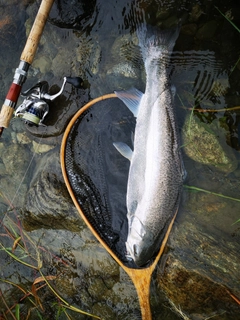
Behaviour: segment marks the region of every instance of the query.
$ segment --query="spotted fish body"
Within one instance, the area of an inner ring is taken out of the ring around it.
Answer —
[[[116,92],[117,96],[126,104],[136,117],[136,124],[134,136],[134,151],[130,150],[128,146],[121,142],[113,143],[119,152],[130,160],[130,165],[127,190],[127,202],[128,234],[126,245],[128,256],[139,266],[145,266],[159,249],[165,233],[179,206],[181,190],[185,173],[183,166],[180,149],[178,132],[173,103],[175,90],[169,84],[166,66],[169,60],[172,49],[178,36],[178,30],[165,31],[141,29],[138,33],[139,43],[144,61],[146,76],[146,87],[144,95],[136,89],[132,89],[126,92]]]

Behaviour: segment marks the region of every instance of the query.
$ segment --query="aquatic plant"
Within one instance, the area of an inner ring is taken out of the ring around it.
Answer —
[[[219,12],[232,26],[240,33],[240,29],[236,26],[230,18],[219,10],[218,7],[215,6],[215,7]],[[232,67],[231,73],[232,73],[240,61],[240,55],[239,57],[233,68]]]
[[[53,259],[61,260],[61,258],[57,257],[45,248],[39,246],[29,235],[22,227],[15,211],[14,218],[10,218],[7,212],[5,215],[5,226],[1,221],[0,246],[0,251],[4,252],[11,258],[10,263],[15,263],[20,264],[25,268],[29,268],[33,270],[34,278],[30,284],[18,284],[11,280],[0,278],[0,282],[4,283],[17,289],[17,298],[12,302],[9,306],[9,300],[0,288],[0,300],[3,306],[2,311],[0,315],[0,319],[23,319],[23,314],[25,314],[27,320],[30,316],[34,315],[36,319],[44,319],[45,305],[46,302],[43,297],[43,292],[49,292],[55,301],[51,304],[53,308],[54,316],[58,320],[63,313],[68,320],[72,317],[68,314],[68,310],[83,314],[96,319],[100,319],[99,317],[84,311],[70,304],[57,292],[52,283],[53,282],[63,275],[64,271],[58,272],[54,275],[50,274],[46,274],[46,266],[44,256],[48,255]],[[1,267],[3,271],[9,263],[8,261],[6,264],[2,263]],[[63,265],[67,263],[64,261],[60,261]],[[28,308],[26,315],[26,304]]]
[[[235,198],[221,194],[210,191],[200,188],[193,186],[184,185],[184,188],[194,191],[207,193],[210,194],[220,197],[227,199],[229,199],[235,201],[240,202],[240,199]]]

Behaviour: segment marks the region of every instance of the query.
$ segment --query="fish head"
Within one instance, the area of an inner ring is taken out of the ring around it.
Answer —
[[[147,231],[146,229],[140,220],[135,216],[132,220],[129,230],[129,232],[126,243],[126,247],[127,253],[126,257],[133,260],[137,266],[142,267],[140,266],[146,265],[151,258],[152,256],[152,252],[151,248],[152,244],[152,239],[151,232]]]

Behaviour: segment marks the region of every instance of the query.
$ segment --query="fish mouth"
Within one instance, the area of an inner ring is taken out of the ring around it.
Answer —
[[[147,266],[151,260],[151,258],[148,254],[146,250],[142,251],[144,252],[139,252],[138,248],[140,248],[135,244],[134,243],[131,247],[127,241],[125,244],[126,245],[126,249],[125,256],[127,260],[135,263],[137,267],[141,268]]]
[[[126,251],[125,256],[128,261],[133,261],[134,260],[131,255],[130,252]]]

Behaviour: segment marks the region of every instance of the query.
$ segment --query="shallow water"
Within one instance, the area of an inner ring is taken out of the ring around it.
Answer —
[[[68,121],[78,108],[91,99],[121,89],[127,89],[134,86],[143,91],[145,87],[145,77],[143,65],[138,49],[135,31],[140,22],[170,28],[181,20],[182,25],[180,35],[176,43],[169,68],[172,83],[176,88],[176,108],[181,132],[187,117],[194,116],[203,124],[206,131],[216,136],[226,153],[231,153],[231,164],[234,169],[220,170],[214,166],[196,161],[184,153],[184,161],[188,175],[186,184],[238,198],[239,182],[239,110],[227,110],[240,105],[239,86],[240,63],[236,64],[240,56],[239,33],[217,10],[215,5],[239,27],[240,23],[240,7],[233,1],[180,1],[128,1],[88,1],[82,8],[77,1],[73,1],[72,7],[65,1],[56,2],[53,7],[36,56],[24,87],[24,91],[40,80],[47,80],[55,91],[59,88],[65,75],[80,76],[84,79],[84,89],[78,90],[67,84],[63,96],[51,106],[50,114],[46,121],[48,127],[40,128],[26,128],[19,119],[14,119],[9,129],[4,131],[0,144],[0,174],[1,178],[0,195],[0,217],[4,217],[11,206],[16,207],[15,216],[20,216],[25,204],[34,175],[45,168],[41,159],[51,159],[52,151],[38,151],[42,144],[53,147],[53,151],[58,152],[63,131]],[[87,246],[93,239],[82,225],[75,235],[63,231],[62,237],[67,239],[65,244],[49,243],[49,252],[60,252],[70,266],[69,281],[73,281],[76,288],[75,299],[72,291],[67,294],[68,282],[64,285],[61,293],[73,303],[80,305],[84,308],[98,312],[107,306],[93,293],[89,297],[89,288],[102,288],[96,280],[103,279],[107,288],[113,288],[112,282],[120,277],[117,266],[113,264],[113,280],[106,275],[108,259],[103,274],[98,275],[98,265]],[[0,1],[0,29],[1,45],[0,78],[2,82],[0,97],[3,103],[26,40],[25,33],[32,23],[37,10],[37,3],[29,4],[25,1],[26,7],[14,0],[7,3]],[[239,218],[240,206],[236,201],[218,199],[212,195],[203,195],[184,190],[183,203],[177,221],[178,226],[188,220],[189,215],[196,215],[203,231],[218,237],[224,237],[225,241],[230,244],[239,240],[239,224],[231,225]],[[23,285],[37,275],[3,255],[5,262],[1,269],[2,276],[15,282],[18,278]],[[177,319],[177,315],[161,305],[166,305],[166,298],[157,290],[155,281],[152,282],[152,303],[154,318]],[[107,301],[108,319],[113,311],[112,318],[127,319],[126,305],[116,297],[112,301],[110,293],[106,293],[103,301]],[[110,133],[118,127],[129,130],[129,115],[123,112],[120,123],[113,122],[108,129]],[[61,269],[61,261],[47,255],[45,259],[49,264],[45,270],[54,269],[53,273]],[[41,229],[42,236],[32,231],[32,237],[40,243],[46,233],[50,238],[52,233],[40,224],[37,229]],[[11,246],[6,238],[6,229],[0,231],[4,245]],[[71,248],[67,247],[68,237],[78,238]],[[225,109],[219,112],[201,112],[200,109]],[[139,310],[134,313],[130,307],[130,317],[138,318]],[[125,280],[118,282],[120,292],[126,285]],[[0,283],[0,289],[6,293],[7,283]],[[51,304],[46,303],[46,312],[53,312]],[[28,142],[23,145],[24,132],[28,133]],[[53,238],[57,239],[58,230],[53,230]],[[85,260],[82,270],[80,260]],[[84,319],[74,314],[74,319]],[[78,277],[72,277],[74,269]],[[134,309],[138,309],[136,297]],[[200,111],[191,112],[193,107]],[[126,297],[131,300],[134,294]],[[94,309],[88,299],[93,301]],[[132,303],[128,300],[128,308]]]

